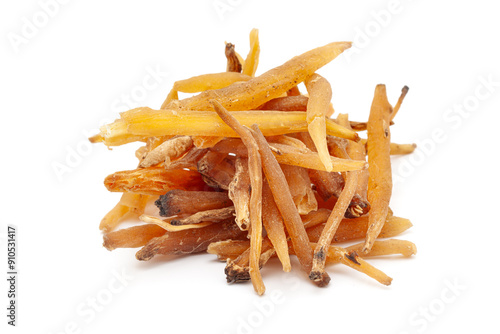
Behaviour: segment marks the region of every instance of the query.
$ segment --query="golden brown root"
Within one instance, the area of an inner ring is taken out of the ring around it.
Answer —
[[[215,110],[221,119],[236,132],[237,132],[247,149],[248,155],[248,161],[247,163],[251,189],[249,208],[250,207],[250,252],[249,273],[255,290],[260,296],[264,293],[265,289],[259,267],[259,263],[261,254],[262,242],[262,164],[258,146],[249,129],[242,126],[218,101],[212,101]]]
[[[369,223],[369,216],[363,216],[363,217],[348,219],[343,219],[337,230],[332,242],[335,243],[361,239],[365,238]],[[387,217],[386,221],[379,235],[379,238],[388,238],[396,236],[408,229],[412,226],[411,222],[407,219],[394,216]],[[324,226],[321,222],[314,226],[307,228],[307,233],[311,242],[318,242],[324,227]],[[317,219],[313,222],[317,223]]]
[[[318,207],[317,202],[312,189],[312,184],[307,171],[305,168],[288,165],[281,165],[281,167],[286,179],[294,202],[300,215],[304,215],[312,211],[316,211]]]
[[[203,190],[206,186],[199,173],[195,171],[179,170],[166,170],[162,167],[149,167],[133,170],[116,172],[106,177],[104,183],[107,189],[112,192],[130,192],[147,195],[161,195],[173,189],[194,190]]]
[[[241,239],[246,238],[245,233],[239,229],[233,220],[220,224],[212,224],[203,228],[191,229],[175,232],[167,232],[163,235],[152,239],[140,250],[136,254],[137,260],[146,261],[157,255],[161,255],[172,254],[176,255],[196,253],[205,251],[210,243],[223,240],[232,239]]]
[[[328,250],[328,257],[332,259],[336,262],[339,262],[352,268],[363,273],[379,282],[384,285],[390,285],[393,279],[385,274],[385,273],[374,267],[360,257],[356,252],[352,251],[350,252],[343,248],[334,246],[330,246]]]
[[[227,59],[226,73],[227,72],[236,72],[240,73],[242,70],[242,65],[235,51],[235,45],[230,43],[226,43],[225,48],[225,55]]]
[[[405,97],[408,92],[409,88],[408,86],[403,86],[401,94],[395,106],[394,107],[390,117],[390,121],[392,121],[395,117],[400,108],[403,101]]]
[[[168,217],[178,215],[187,215],[196,213],[202,211],[226,208],[232,205],[227,193],[223,192],[201,191],[186,191],[178,189],[169,191],[165,194],[160,196],[158,200],[155,201],[155,205],[159,208],[160,216]]]
[[[351,47],[351,42],[335,42],[309,51],[301,55],[295,57],[282,65],[272,69],[244,83],[229,86],[221,89],[205,91],[196,96],[179,101],[178,105],[172,105],[173,108],[188,110],[212,110],[213,108],[209,101],[213,99],[217,100],[225,108],[230,111],[239,110],[249,110],[254,109],[266,102],[272,99],[280,96],[299,83],[302,82],[311,75],[318,69],[330,62],[345,50]]]
[[[267,142],[257,126],[255,124],[252,128],[252,134],[256,140],[261,154],[264,171],[278,209],[283,217],[286,228],[294,248],[295,252],[304,271],[309,273],[312,267],[312,251],[309,245],[307,234],[300,216],[294,203],[284,175],[276,159],[272,153]]]
[[[409,257],[416,254],[417,252],[416,246],[412,242],[404,240],[392,239],[387,240],[379,240],[375,241],[372,248],[368,254],[362,254],[362,257],[370,257],[386,255],[392,255],[399,254],[405,257]],[[359,254],[361,253],[363,247],[363,243],[359,243],[346,248],[347,251],[351,252],[353,251]]]
[[[234,260],[250,247],[250,241],[246,240],[226,240],[222,241],[216,242],[210,244],[207,249],[207,253],[217,255],[218,260],[225,262]]]
[[[367,142],[368,159],[369,165],[368,200],[371,205],[369,217],[370,221],[362,253],[368,253],[381,230],[387,217],[389,203],[392,192],[392,176],[390,154],[390,132],[389,125],[392,108],[387,99],[386,90],[385,85],[377,85],[369,117],[367,132],[368,137]]]
[[[271,190],[267,182],[265,182],[263,186],[263,224],[266,230],[268,237],[272,244],[283,267],[283,271],[288,272],[291,270],[291,265],[288,250],[288,245],[283,219],[274,200]]]
[[[235,171],[235,158],[224,154],[220,154],[209,150],[197,163],[197,171],[201,174],[204,181],[210,187],[228,190],[230,184],[234,177]]]
[[[327,221],[319,239],[316,247],[314,251],[314,256],[312,269],[309,278],[314,281],[317,281],[319,285],[325,285],[328,283],[322,281],[325,272],[324,268],[326,261],[326,250],[330,244],[342,220],[355,192],[358,178],[358,171],[348,172],[346,184],[335,205]]]
[[[155,224],[147,224],[143,225],[140,225],[107,233],[103,237],[104,240],[103,245],[105,248],[111,251],[117,248],[134,248],[141,247],[147,244],[150,240],[154,238],[159,237],[165,234],[165,230]]]
[[[298,96],[293,96],[279,97],[271,100],[258,107],[257,109],[262,110],[268,110],[291,111],[307,111],[307,106],[309,98],[306,96],[300,95],[296,95]]]

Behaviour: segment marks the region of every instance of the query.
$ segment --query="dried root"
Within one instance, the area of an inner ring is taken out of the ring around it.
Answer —
[[[268,71],[256,76],[260,55],[260,44],[257,28],[250,32],[250,44],[245,60],[235,50],[234,44],[225,43],[226,72],[203,74],[175,82],[160,109],[141,107],[121,113],[119,119],[100,128],[100,133],[88,139],[94,143],[101,142],[110,147],[135,142],[144,143],[134,153],[139,162],[136,169],[116,172],[105,178],[104,183],[109,192],[123,192],[119,203],[105,215],[100,224],[106,249],[127,248],[140,248],[135,255],[138,260],[147,261],[158,255],[182,255],[207,251],[226,263],[225,271],[227,283],[251,282],[257,294],[262,295],[265,291],[261,270],[272,257],[278,258],[284,272],[292,271],[291,257],[296,256],[304,273],[319,287],[330,283],[329,264],[342,263],[388,286],[393,279],[366,261],[369,257],[390,256],[408,257],[416,254],[416,246],[409,241],[390,239],[413,226],[409,220],[395,216],[389,206],[392,193],[391,155],[408,154],[415,150],[415,144],[391,144],[390,127],[408,91],[406,85],[393,109],[388,102],[384,85],[377,85],[368,122],[350,121],[347,114],[339,114],[333,119],[332,90],[330,83],[316,72],[352,45],[348,42],[331,43],[304,53]],[[139,220],[142,225],[116,230],[121,221],[131,217]],[[157,215],[149,214],[148,200],[155,200]],[[355,240],[359,243],[340,248],[336,243]],[[308,93],[303,95],[297,86],[303,82]],[[197,94],[187,98],[179,98],[179,93]],[[357,132],[367,130],[367,139],[361,138]]]

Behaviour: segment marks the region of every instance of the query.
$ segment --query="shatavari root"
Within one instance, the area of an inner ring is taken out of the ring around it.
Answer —
[[[249,34],[249,45],[242,58],[232,43],[224,43],[225,69],[176,80],[160,108],[141,107],[123,112],[117,120],[101,127],[99,132],[88,140],[112,147],[134,142],[143,143],[136,150],[137,168],[113,172],[105,178],[104,185],[110,192],[122,192],[119,202],[105,215],[100,224],[105,249],[138,248],[136,258],[143,262],[162,255],[182,255],[208,252],[226,263],[224,271],[228,283],[251,282],[256,293],[261,296],[265,291],[262,268],[277,258],[284,272],[292,271],[293,256],[297,258],[303,273],[317,286],[327,286],[335,269],[331,265],[341,263],[385,285],[390,285],[392,278],[368,263],[371,257],[408,257],[416,254],[416,247],[410,241],[391,239],[413,226],[408,219],[395,216],[389,205],[392,193],[391,156],[413,153],[416,145],[391,143],[390,127],[409,89],[405,85],[394,108],[388,102],[385,85],[377,85],[367,122],[351,120],[347,114],[335,113],[332,102],[332,86],[325,76],[316,72],[351,46],[351,42],[335,42],[305,52],[266,72],[258,73],[261,46],[257,28]],[[139,222],[136,226],[117,229],[124,220]],[[305,87],[303,94],[298,86],[302,82]],[[338,246],[339,242],[355,244]]]

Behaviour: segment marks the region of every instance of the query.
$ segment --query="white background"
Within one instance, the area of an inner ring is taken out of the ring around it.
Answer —
[[[3,1],[0,10],[1,34],[0,90],[1,184],[1,277],[6,276],[6,224],[18,225],[18,328],[6,326],[7,287],[5,278],[0,285],[2,334],[7,327],[9,333],[252,333],[293,332],[388,333],[498,332],[499,299],[497,242],[499,233],[498,202],[497,126],[500,120],[499,16],[493,1],[283,1],[220,0],[194,1],[66,1]],[[97,126],[133,106],[159,107],[174,81],[195,75],[225,70],[224,41],[232,42],[243,56],[248,52],[248,34],[254,26],[260,33],[262,55],[257,75],[305,51],[333,41],[353,40],[357,52],[342,56],[320,70],[333,86],[335,111],[350,114],[353,119],[366,120],[376,84],[386,83],[390,102],[395,103],[404,84],[411,88],[392,129],[393,142],[421,144],[414,156],[394,158],[395,187],[391,206],[397,216],[410,218],[414,226],[400,237],[417,244],[419,253],[412,259],[377,259],[370,262],[395,279],[389,288],[341,265],[329,268],[333,280],[327,288],[315,288],[299,270],[284,275],[275,262],[263,270],[267,294],[258,298],[250,284],[226,285],[223,265],[210,255],[155,259],[146,264],[135,261],[135,250],[105,251],[98,225],[101,218],[119,200],[119,194],[107,192],[102,183],[106,174],[135,167],[134,144],[108,151],[103,145],[87,145],[86,137],[96,132]],[[146,90],[141,86],[151,71],[161,72]],[[90,303],[96,298],[99,305],[93,310]],[[53,167],[66,165],[62,174]],[[114,280],[120,274],[124,283]]]

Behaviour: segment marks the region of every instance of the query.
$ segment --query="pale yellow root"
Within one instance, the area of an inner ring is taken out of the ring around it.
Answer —
[[[116,228],[121,221],[126,218],[132,216],[137,216],[143,213],[148,200],[150,197],[146,195],[139,194],[127,192],[122,194],[120,200],[113,209],[108,212],[101,221],[99,228],[104,232],[109,232]]]
[[[326,171],[325,167],[320,158],[317,152],[313,152],[309,150],[306,150],[292,146],[275,143],[269,143],[269,145],[276,158],[280,164],[284,164],[298,166],[311,169]],[[338,158],[336,157],[330,156],[333,166],[333,172],[341,172],[364,169],[369,165],[363,161],[358,161]]]
[[[145,107],[140,107],[120,114],[121,118],[100,128],[100,134],[88,138],[92,143],[101,142],[108,146],[117,146],[136,141],[145,141],[150,137],[156,137],[180,135],[197,136],[232,137],[239,137],[236,132],[229,127],[212,111],[188,111],[166,110],[155,110]],[[257,124],[265,136],[272,136],[307,131],[306,112],[292,112],[272,111],[252,110],[250,111],[235,111],[231,113],[242,125],[249,126]],[[356,141],[360,139],[357,133],[339,125],[329,118],[326,122],[326,131],[328,135],[349,139]]]
[[[250,50],[246,58],[242,67],[242,73],[249,76],[254,77],[258,66],[259,61],[260,49],[260,45],[258,35],[258,29],[252,29],[250,33]]]
[[[219,73],[214,73],[201,75],[190,78],[185,80],[177,81],[174,85],[174,89],[180,92],[189,93],[195,93],[204,91],[209,90],[218,89],[226,87],[234,83],[247,81],[251,79],[251,76],[240,73],[234,72],[221,72]]]
[[[195,224],[179,225],[172,225],[170,222],[173,218],[160,219],[160,218],[149,215],[144,214],[138,217],[140,220],[146,223],[155,224],[161,227],[169,232],[176,232],[184,230],[202,228],[212,224],[212,222],[203,222]]]
[[[308,130],[315,145],[318,152],[319,157],[321,161],[325,167],[325,170],[329,172],[333,171],[333,165],[330,158],[330,154],[328,148],[326,140],[326,125],[325,118],[317,117],[310,122],[308,126]]]
[[[218,73],[213,73],[205,74],[178,81],[175,82],[172,89],[165,100],[160,109],[166,109],[170,102],[179,99],[178,92],[191,93],[196,93],[211,90],[224,88],[234,83],[247,81],[251,79],[251,76],[236,72],[222,72]]]
[[[408,154],[413,153],[417,146],[416,144],[403,144],[391,143],[390,146],[390,154],[393,155],[404,155]]]
[[[306,79],[304,83],[309,94],[309,98],[307,106],[307,113],[308,131],[315,145],[321,160],[325,166],[326,171],[332,171],[333,167],[328,149],[326,138],[326,122],[325,118],[329,108],[332,95],[331,87],[328,81],[318,74],[313,74],[310,78]]]
[[[178,95],[178,91],[173,88],[172,88],[162,105],[161,105],[160,109],[166,109],[166,108],[171,102],[176,101],[179,99]]]
[[[351,47],[351,42],[335,42],[309,51],[293,58],[282,65],[274,68],[246,82],[215,90],[208,90],[190,98],[185,99],[167,107],[183,110],[214,110],[209,101],[214,99],[221,103],[226,109],[231,111],[240,110],[249,110],[254,109],[272,99],[282,96],[290,89],[306,79],[320,68],[330,62],[345,50]]]

